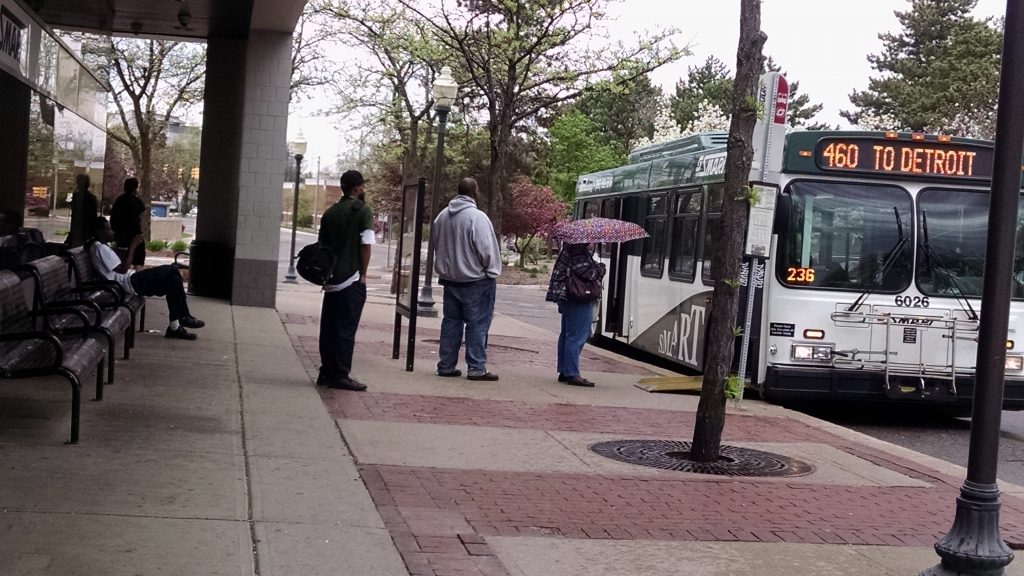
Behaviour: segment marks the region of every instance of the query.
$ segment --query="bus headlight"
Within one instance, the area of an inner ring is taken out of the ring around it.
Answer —
[[[1005,359],[1005,370],[1010,371],[1021,371],[1024,367],[1024,356],[1016,355],[1007,355]]]
[[[833,356],[833,350],[832,345],[812,344],[793,344],[791,350],[791,359],[796,360],[825,361],[830,361]]]

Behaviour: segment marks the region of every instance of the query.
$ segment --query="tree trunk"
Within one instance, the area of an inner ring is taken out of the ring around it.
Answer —
[[[720,230],[712,253],[714,289],[709,325],[703,384],[695,422],[690,459],[700,462],[711,462],[717,460],[725,421],[725,383],[731,371],[736,335],[734,330],[737,317],[739,294],[739,275],[749,208],[748,183],[752,157],[752,134],[758,112],[755,107],[756,84],[762,65],[762,50],[766,37],[760,28],[760,0],[741,0],[741,25],[725,173],[725,186]]]
[[[144,137],[140,139],[140,162],[138,166],[139,190],[139,196],[147,210],[144,211],[142,221],[142,234],[147,243],[151,238],[151,205],[153,196],[152,193],[152,145],[148,137]]]
[[[502,188],[503,184],[503,174],[508,144],[508,139],[501,127],[492,124],[489,130],[490,158],[490,168],[487,179],[487,197],[486,207],[496,235],[500,242],[502,234],[502,209],[504,200]]]

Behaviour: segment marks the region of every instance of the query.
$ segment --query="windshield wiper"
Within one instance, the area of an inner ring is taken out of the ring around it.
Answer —
[[[871,293],[880,286],[888,273],[903,250],[908,241],[904,234],[902,220],[897,206],[893,206],[898,232],[898,237],[897,241],[887,254],[881,267],[873,278],[871,283],[860,295],[857,299],[846,311],[851,312],[856,311]]]
[[[929,239],[927,219],[927,214],[926,210],[922,210],[922,229],[923,241],[921,245],[924,249],[928,262],[928,267],[931,272],[932,268],[932,261],[937,269],[944,273],[949,280],[951,285],[954,289],[953,294],[962,310],[968,313],[971,320],[978,320],[978,316],[970,303],[966,294],[956,279],[942,262],[929,243]]]

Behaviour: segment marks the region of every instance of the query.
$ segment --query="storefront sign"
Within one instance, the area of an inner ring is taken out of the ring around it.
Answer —
[[[12,3],[3,2],[0,6],[0,64],[3,68],[19,72],[21,76],[25,74],[24,65],[26,61],[24,57],[28,48],[27,44],[28,30],[28,18]]]

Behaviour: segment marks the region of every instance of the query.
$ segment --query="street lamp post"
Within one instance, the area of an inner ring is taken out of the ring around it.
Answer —
[[[438,203],[440,199],[440,187],[443,173],[444,153],[444,146],[447,117],[458,91],[458,85],[451,74],[451,70],[448,66],[444,66],[433,84],[432,95],[435,102],[434,108],[438,116],[437,150],[435,164],[435,172],[430,197],[429,219],[432,222],[438,211]],[[426,266],[424,283],[419,296],[417,314],[421,316],[437,316],[432,295],[433,262],[435,246],[432,240],[428,239]]]
[[[997,121],[982,298],[967,474],[956,502],[955,518],[949,533],[934,546],[942,562],[922,572],[922,576],[983,575],[996,576],[1004,574],[1003,568],[1013,560],[1013,553],[1002,539],[999,530],[999,490],[996,482],[1008,328],[1010,308],[1014,252],[1006,247],[1014,246],[1020,191],[1021,159],[1024,148],[1024,110],[1016,100],[1024,89],[1024,77],[1018,72],[1024,65],[1024,6],[1018,0],[1008,0],[1005,23],[997,114]]]
[[[318,155],[317,160],[317,165],[316,184],[312,215],[312,225],[314,232],[318,231],[317,221],[319,201],[319,197],[321,178],[321,167],[320,158]]]
[[[290,144],[290,148],[294,152],[295,168],[294,193],[293,199],[292,222],[291,240],[289,258],[289,266],[285,276],[285,283],[297,283],[297,276],[295,271],[297,218],[298,207],[299,203],[299,189],[301,164],[306,148],[306,141],[300,137]]]

